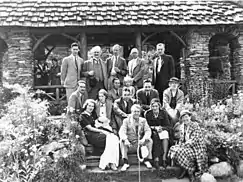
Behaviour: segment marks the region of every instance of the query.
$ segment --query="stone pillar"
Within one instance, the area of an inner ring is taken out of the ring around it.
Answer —
[[[18,84],[32,86],[33,84],[33,57],[32,44],[32,40],[30,36],[30,33],[28,29],[20,28],[12,28],[8,33],[8,37],[7,41],[8,47],[8,62],[4,69],[8,71],[8,78],[6,78],[6,81],[11,84],[20,83]]]
[[[208,98],[207,94],[209,93],[208,87],[207,82],[209,74],[208,72],[209,54],[208,46],[210,38],[211,38],[211,30],[208,28],[204,28],[194,27],[196,28],[192,28],[187,32],[186,39],[188,45],[188,49],[186,51],[186,58],[182,66],[184,67],[185,79],[188,93],[191,100],[195,102],[200,102],[200,99],[204,98]]]
[[[236,80],[238,84],[238,89],[243,90],[243,27],[242,25],[239,29],[240,33],[238,40],[238,41],[240,45],[240,47],[235,49],[233,57],[237,60],[234,61],[236,62],[235,65],[236,69],[235,67],[236,74],[235,72],[236,78]]]

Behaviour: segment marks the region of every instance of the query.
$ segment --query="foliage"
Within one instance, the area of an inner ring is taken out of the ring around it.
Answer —
[[[66,113],[66,108],[67,104],[66,99],[65,101],[61,101],[60,103],[51,102],[50,104],[49,111],[50,115],[54,116],[55,115],[63,115],[61,114]]]
[[[67,122],[61,118],[58,120],[48,119],[49,114],[48,111],[49,104],[47,101],[43,101],[34,98],[35,93],[31,91],[28,87],[22,87],[18,85],[15,85],[10,87],[14,92],[18,93],[18,96],[14,98],[5,105],[6,110],[3,116],[0,120],[0,133],[3,137],[0,143],[0,164],[1,162],[0,171],[0,181],[12,182],[33,181],[33,180],[39,172],[51,164],[59,161],[59,159],[70,157],[73,161],[81,163],[83,162],[84,150],[79,144],[76,136],[70,131],[71,127],[66,124]]]
[[[195,120],[198,121],[205,135],[209,158],[218,157],[220,161],[227,161],[233,165],[236,168],[240,160],[243,159],[243,95],[240,91],[237,96],[231,97],[223,101],[219,101],[215,104],[211,105],[211,107],[205,107],[198,103],[193,105],[188,103],[186,107],[192,110]]]

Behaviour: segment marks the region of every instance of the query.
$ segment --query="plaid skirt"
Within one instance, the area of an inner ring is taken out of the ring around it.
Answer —
[[[200,175],[205,172],[206,172],[207,168],[207,155],[206,150],[205,150],[202,148],[199,150],[192,146],[182,145],[175,145],[171,147],[168,153],[168,156],[172,159],[174,159],[176,163],[185,169],[189,172],[193,173],[193,172],[197,171],[198,175]]]

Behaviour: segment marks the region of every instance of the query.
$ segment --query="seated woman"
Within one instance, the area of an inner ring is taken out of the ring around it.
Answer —
[[[159,168],[159,158],[162,154],[162,165],[165,169],[167,165],[166,162],[166,157],[168,152],[169,142],[169,130],[170,132],[172,125],[171,127],[170,121],[167,114],[165,110],[161,108],[160,100],[157,98],[155,98],[151,100],[151,104],[150,105],[151,109],[145,112],[145,117],[148,123],[152,130],[153,150],[153,152],[154,164],[157,169]]]
[[[187,172],[188,172],[190,180],[191,181],[195,181],[195,177],[194,173],[197,172],[198,177],[207,171],[208,165],[207,161],[208,162],[206,143],[205,145],[204,137],[198,124],[194,122],[191,121],[191,114],[188,110],[183,110],[181,113],[180,118],[179,118],[181,123],[180,128],[180,137],[179,144],[172,146],[169,151],[168,156],[172,159],[182,168],[182,172],[178,177],[179,179],[184,177],[186,173]]]
[[[84,128],[86,138],[87,138],[88,142],[94,146],[95,147],[101,149],[103,149],[103,153],[100,158],[99,167],[102,169],[106,169],[104,168],[109,167],[113,170],[117,170],[118,165],[119,161],[119,140],[117,136],[112,133],[112,131],[107,130],[102,127],[101,128],[97,128],[95,127],[95,123],[100,122],[105,122],[102,120],[96,120],[97,118],[95,111],[96,104],[94,100],[90,99],[88,99],[84,104],[83,108],[84,110],[81,114],[79,120],[80,125]]]

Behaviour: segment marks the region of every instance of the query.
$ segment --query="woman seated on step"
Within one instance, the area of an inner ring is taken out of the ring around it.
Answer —
[[[191,181],[195,181],[195,176],[200,177],[203,173],[207,171],[207,167],[208,167],[207,163],[208,161],[206,144],[205,143],[203,134],[198,124],[199,123],[193,122],[191,120],[191,114],[188,110],[183,110],[182,112],[181,110],[179,121],[180,119],[180,135],[179,144],[172,146],[169,151],[168,156],[176,162],[181,168],[181,173],[178,177],[179,179],[184,177],[186,173],[187,172],[188,172],[190,180]]]
[[[172,130],[172,126],[169,119],[167,112],[163,109],[161,108],[161,104],[159,99],[155,98],[151,100],[151,101],[149,110],[145,112],[145,117],[152,131],[153,148],[153,152],[154,164],[155,168],[159,169],[159,159],[162,155],[162,165],[165,169],[167,167],[167,163],[166,163],[169,146],[169,134]]]
[[[87,99],[83,106],[83,110],[84,110],[81,114],[79,120],[80,125],[84,128],[85,135],[89,143],[93,145],[95,147],[93,148],[98,148],[102,150],[103,152],[100,158],[99,167],[102,169],[110,168],[113,170],[117,170],[117,169],[119,162],[119,140],[117,136],[113,133],[111,128],[109,125],[109,121],[103,117],[101,117],[97,118],[97,115],[95,111],[96,109],[96,102],[92,99]]]

